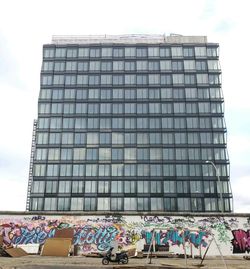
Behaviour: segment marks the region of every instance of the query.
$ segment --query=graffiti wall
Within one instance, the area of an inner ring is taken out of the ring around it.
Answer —
[[[20,244],[44,243],[47,238],[54,237],[56,229],[61,229],[70,227],[74,229],[74,244],[83,252],[102,252],[107,250],[113,242],[117,242],[124,249],[135,248],[139,251],[148,251],[150,244],[154,247],[156,251],[167,251],[178,254],[183,254],[185,249],[186,253],[190,255],[202,255],[208,247],[207,255],[219,255],[218,245],[224,255],[243,254],[250,252],[250,216],[239,216],[233,215],[224,217],[220,216],[196,216],[192,217],[170,216],[75,216],[59,215],[61,216],[42,215],[0,215],[0,231],[5,245]]]

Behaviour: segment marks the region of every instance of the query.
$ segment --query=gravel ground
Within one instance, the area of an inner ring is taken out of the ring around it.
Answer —
[[[116,263],[111,263],[105,266],[101,264],[101,258],[83,257],[51,257],[37,256],[29,255],[31,256],[20,257],[18,258],[0,257],[0,269],[33,269],[33,268],[37,269],[54,268],[52,269],[66,268],[70,269],[71,268],[104,268],[108,269],[115,268],[150,268],[156,269],[157,268],[200,268],[199,265],[201,261],[197,259],[188,259],[187,261],[188,267],[185,266],[185,259],[169,258],[152,258],[152,264],[148,264],[149,261],[144,258],[141,259],[137,258],[133,258],[129,259],[128,265],[119,265]],[[225,268],[230,269],[250,269],[250,260],[243,259],[242,255],[229,257],[225,260],[226,267],[220,257],[210,257],[206,259],[203,263],[204,266],[201,268],[217,269]]]

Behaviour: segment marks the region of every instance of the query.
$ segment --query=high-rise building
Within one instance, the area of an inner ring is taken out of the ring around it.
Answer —
[[[140,211],[191,212],[232,211],[232,196],[229,178],[229,162],[226,144],[226,128],[224,120],[224,101],[221,88],[221,74],[217,43],[208,43],[206,36],[145,35],[105,36],[54,36],[51,44],[44,45],[40,93],[38,103],[38,118],[34,126],[27,205],[27,210],[38,211],[56,210],[63,211]]]

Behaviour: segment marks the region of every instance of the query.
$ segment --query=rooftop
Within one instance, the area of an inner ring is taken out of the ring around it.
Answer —
[[[169,43],[173,44],[184,43],[207,43],[207,36],[184,36],[176,34],[170,34],[169,36],[163,35],[155,35],[133,34],[129,34],[127,35],[56,35],[52,36],[52,44],[125,44],[160,44]]]

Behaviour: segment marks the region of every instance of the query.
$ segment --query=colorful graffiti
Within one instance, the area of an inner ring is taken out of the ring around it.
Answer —
[[[200,246],[205,247],[207,246],[207,242],[205,240],[208,236],[205,231],[194,232],[189,230],[180,231],[175,229],[169,229],[171,230],[155,232],[154,233],[155,243],[162,246],[170,244],[179,246],[186,242],[192,243],[195,247],[199,247]],[[147,231],[143,231],[143,235],[142,238],[145,238],[146,244],[150,244],[152,239],[153,233],[153,232]]]
[[[216,237],[217,242],[226,248],[229,253],[241,253],[250,252],[250,220],[246,217],[241,219],[233,217],[210,216],[205,218],[188,216],[187,217],[175,216],[101,216],[44,216],[40,215],[34,216],[29,215],[19,216],[0,216],[0,234],[3,235],[3,240],[5,245],[38,243],[43,244],[47,238],[54,237],[56,229],[61,229],[70,227],[74,229],[74,244],[78,246],[83,252],[98,251],[104,251],[108,249],[111,243],[115,240],[124,248],[135,247],[141,251],[145,245],[150,245],[154,231],[154,241],[157,246],[169,246],[174,253],[182,253],[184,244],[189,247],[192,246],[192,250],[197,249],[197,254],[201,249],[206,249],[211,238]]]
[[[232,241],[233,249],[233,253],[249,253],[250,251],[250,230],[245,231],[241,229],[237,229],[239,230],[234,230],[232,231],[233,237],[234,237]]]

